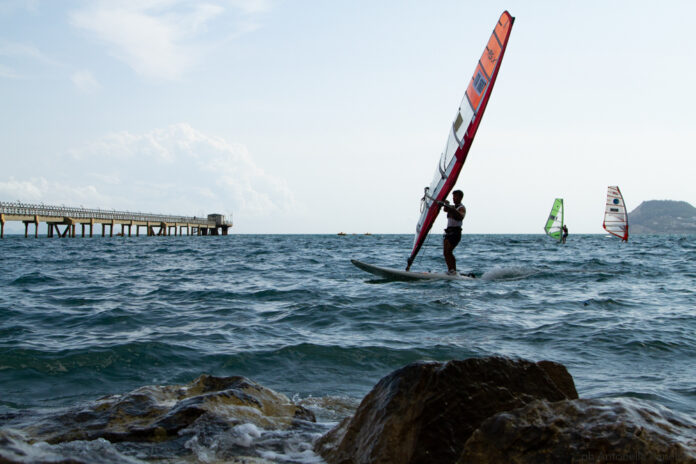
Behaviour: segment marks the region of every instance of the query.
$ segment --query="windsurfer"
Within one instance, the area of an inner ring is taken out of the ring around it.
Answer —
[[[566,241],[568,234],[568,230],[567,225],[564,224],[562,228],[562,234],[561,243],[565,245]]]
[[[453,205],[451,205],[446,200],[439,205],[447,212],[447,226],[443,241],[443,253],[448,269],[448,274],[456,274],[456,262],[453,251],[461,240],[462,224],[466,213],[466,209],[462,203],[463,196],[463,192],[459,190],[452,191]]]

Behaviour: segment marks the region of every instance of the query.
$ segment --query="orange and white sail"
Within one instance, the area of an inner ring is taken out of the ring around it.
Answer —
[[[618,186],[609,186],[608,189],[603,225],[604,229],[609,233],[620,238],[624,241],[628,240],[629,229],[628,224],[628,217],[623,197]]]
[[[421,203],[421,214],[417,224],[413,247],[408,260],[407,270],[409,269],[426,238],[440,210],[439,202],[444,201],[453,188],[470,149],[485,110],[498,74],[507,45],[514,19],[506,10],[500,17],[476,66],[475,70],[450,128],[445,148],[441,155],[434,177],[429,187],[426,187]]]

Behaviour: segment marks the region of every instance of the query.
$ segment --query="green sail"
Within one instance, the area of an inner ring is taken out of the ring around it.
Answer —
[[[557,240],[561,240],[561,229],[564,223],[563,218],[564,211],[562,198],[557,198],[554,202],[550,213],[548,219],[544,228],[546,234],[553,238]]]

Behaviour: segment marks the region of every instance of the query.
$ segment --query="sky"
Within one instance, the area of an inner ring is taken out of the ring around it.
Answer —
[[[148,0],[0,0],[0,200],[193,216],[220,213],[234,216],[234,233],[414,233],[423,189],[430,183],[460,101],[497,19],[505,9],[516,18],[495,88],[456,188],[463,190],[467,212],[463,233],[540,233],[556,196],[565,198],[565,218],[571,233],[601,233],[607,185],[619,185],[629,210],[652,199],[683,200],[695,205],[696,41],[692,30],[696,1],[470,1]],[[23,225],[7,223],[6,232],[23,231]],[[432,230],[439,232],[445,221],[441,217]]]

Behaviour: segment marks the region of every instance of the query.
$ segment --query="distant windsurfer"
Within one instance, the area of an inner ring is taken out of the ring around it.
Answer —
[[[562,228],[562,234],[561,243],[565,245],[566,241],[568,234],[568,230],[567,225],[564,224]]]
[[[453,251],[461,240],[462,224],[466,213],[466,209],[462,203],[463,197],[463,192],[459,190],[452,191],[453,205],[450,205],[448,201],[441,202],[440,205],[447,213],[447,226],[443,241],[443,253],[448,269],[447,273],[451,275],[457,275],[456,262]]]

